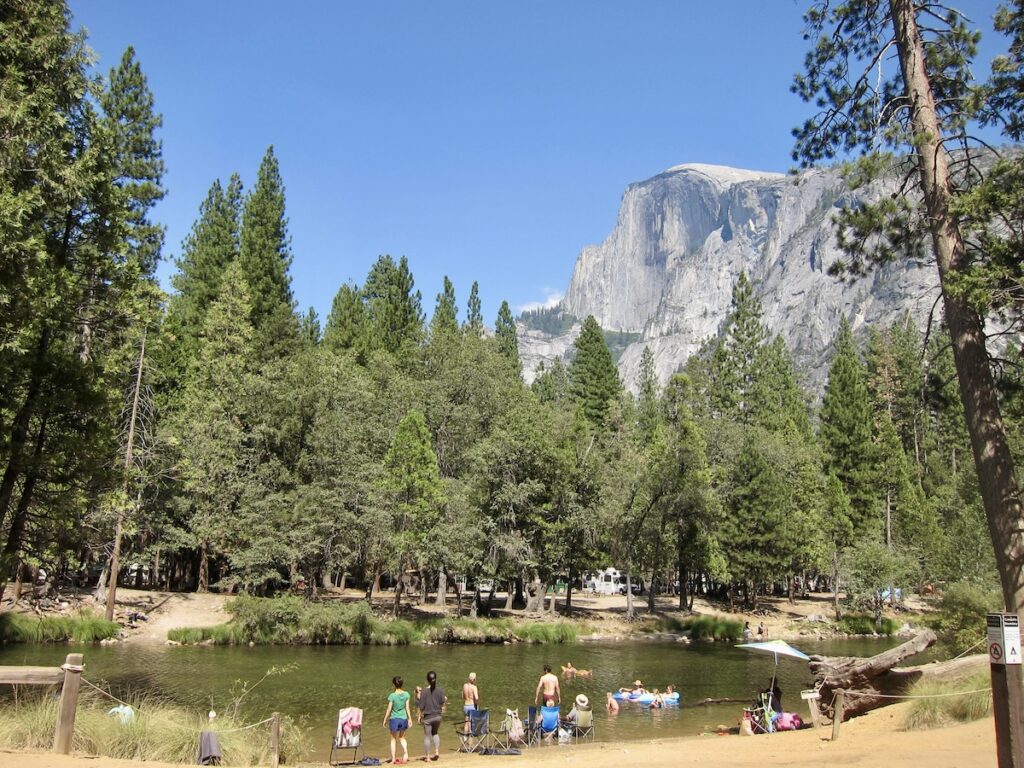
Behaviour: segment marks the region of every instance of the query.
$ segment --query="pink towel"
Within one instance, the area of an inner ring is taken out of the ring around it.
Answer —
[[[338,734],[342,734],[349,735],[353,730],[361,728],[363,713],[362,709],[353,707],[347,707],[339,710],[338,729]]]

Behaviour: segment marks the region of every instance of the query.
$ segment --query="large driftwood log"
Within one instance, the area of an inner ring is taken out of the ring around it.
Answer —
[[[845,697],[843,719],[862,714],[873,709],[895,703],[899,700],[885,697],[905,695],[913,683],[923,678],[954,680],[972,674],[985,662],[986,656],[973,656],[948,662],[896,668],[902,661],[930,647],[937,640],[933,631],[925,630],[901,645],[869,658],[811,656],[810,667],[821,693],[821,709],[828,717],[833,718],[832,704],[835,691],[840,688],[852,693]]]

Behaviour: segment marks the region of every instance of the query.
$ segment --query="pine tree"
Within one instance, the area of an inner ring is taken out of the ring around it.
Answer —
[[[394,354],[406,347],[418,343],[422,335],[424,318],[421,307],[422,298],[420,292],[415,290],[413,276],[409,269],[407,259],[403,255],[397,264],[389,255],[382,255],[373,265],[363,287],[363,296],[366,306],[368,338],[371,348],[380,348]]]
[[[640,432],[646,442],[651,439],[660,420],[660,389],[655,368],[655,361],[654,356],[649,347],[645,346],[641,356],[639,370],[637,375],[638,411]]]
[[[454,335],[458,330],[457,309],[454,288],[449,278],[445,276],[443,282],[443,291],[437,295],[435,312],[431,321],[431,334],[436,335]]]
[[[366,308],[363,302],[361,292],[357,286],[345,283],[339,289],[333,300],[331,309],[324,332],[323,341],[326,348],[336,352],[352,349],[364,350],[367,340],[368,332],[367,325]]]
[[[854,529],[858,537],[875,533],[880,529],[874,489],[871,404],[866,382],[866,372],[853,338],[849,323],[843,318],[834,346],[835,351],[820,413],[819,437],[826,456],[826,468],[836,476],[842,484],[852,506]]]
[[[495,326],[495,336],[500,352],[514,367],[517,373],[521,370],[521,365],[518,352],[518,344],[515,319],[512,314],[507,301],[503,301],[498,313]]]
[[[798,383],[790,350],[781,335],[759,349],[756,364],[757,374],[751,385],[749,413],[753,422],[773,432],[788,432],[808,440],[813,437],[806,396]]]
[[[549,369],[542,361],[538,367],[531,389],[541,403],[562,407],[570,400],[570,393],[568,372],[560,357],[554,360]]]
[[[253,389],[254,344],[255,334],[250,322],[251,311],[247,283],[236,260],[224,271],[218,296],[207,312],[197,358],[189,371],[177,431],[181,445],[183,486],[192,504],[190,527],[200,554],[198,591],[205,591],[209,585],[208,562],[236,530],[238,505],[250,482],[253,448],[250,426]]]
[[[177,263],[178,271],[170,280],[176,292],[170,299],[165,320],[161,349],[158,354],[167,386],[180,386],[186,371],[198,352],[199,339],[209,306],[219,294],[222,276],[228,265],[238,258],[242,184],[238,175],[233,175],[224,189],[219,180],[214,182],[200,207],[199,216],[183,244],[182,254]]]
[[[467,305],[467,315],[465,327],[478,336],[482,335],[484,331],[484,326],[479,295],[479,286],[477,281],[473,281]]]
[[[588,316],[574,345],[575,354],[569,369],[570,385],[574,400],[582,408],[588,420],[595,426],[602,426],[608,411],[610,401],[617,397],[621,390],[618,373],[600,328],[594,316]]]
[[[256,333],[256,353],[263,360],[273,359],[293,350],[297,340],[298,324],[295,316],[289,269],[292,260],[285,207],[285,191],[276,157],[271,146],[261,162],[256,183],[245,200],[241,223],[239,261],[252,298],[251,323]]]
[[[399,584],[395,596],[395,613],[398,609],[403,591],[402,578],[406,570],[426,555],[430,534],[434,533],[439,520],[444,495],[436,455],[431,445],[429,431],[423,414],[412,409],[398,424],[390,447],[384,459],[384,471],[382,487],[393,510],[393,522],[389,532],[393,535]]]

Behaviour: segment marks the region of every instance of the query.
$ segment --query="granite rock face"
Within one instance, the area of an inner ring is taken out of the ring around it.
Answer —
[[[706,339],[717,334],[729,310],[732,286],[742,269],[747,271],[762,301],[768,328],[786,339],[809,386],[819,391],[826,378],[830,344],[844,315],[857,333],[872,324],[889,324],[908,311],[922,327],[938,295],[937,273],[932,263],[902,260],[851,284],[827,275],[827,269],[841,256],[832,219],[840,206],[857,200],[857,195],[875,196],[889,192],[884,187],[852,193],[835,170],[812,170],[793,176],[687,163],[629,187],[625,192],[614,229],[602,245],[583,247],[560,309],[580,320],[592,313],[604,329],[641,334],[621,355],[619,365],[624,384],[634,389],[640,357],[646,345],[653,351],[659,376],[664,382]],[[570,353],[579,327],[554,337],[520,325],[519,341],[526,377],[531,380],[539,363]]]

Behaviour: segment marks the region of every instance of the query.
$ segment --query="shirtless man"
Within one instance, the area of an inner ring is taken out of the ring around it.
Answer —
[[[476,672],[471,672],[468,677],[467,681],[463,686],[462,691],[464,703],[465,726],[465,730],[468,734],[471,713],[478,709],[479,699],[479,692],[476,683]]]
[[[538,683],[535,694],[535,704],[540,704],[542,693],[544,706],[554,706],[558,704],[560,700],[560,689],[558,677],[552,673],[550,665],[546,664],[543,666],[544,672]]]

